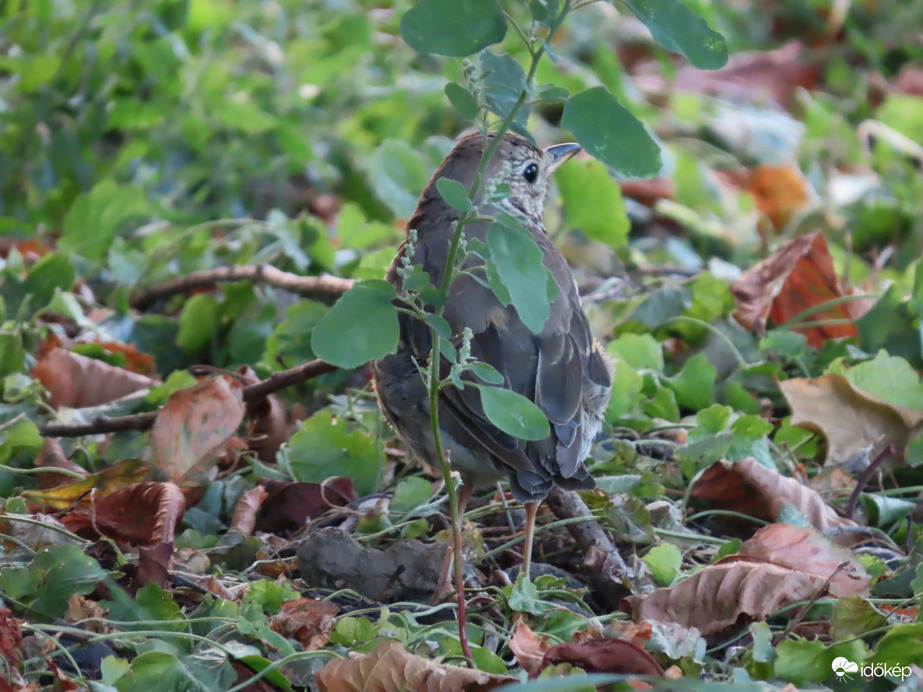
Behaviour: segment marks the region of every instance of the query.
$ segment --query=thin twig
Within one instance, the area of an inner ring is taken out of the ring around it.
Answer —
[[[331,303],[354,286],[354,280],[329,275],[315,276],[304,276],[284,271],[270,265],[242,265],[194,272],[178,278],[141,290],[132,296],[130,302],[132,308],[143,310],[156,302],[178,294],[187,293],[223,282],[250,281],[256,283],[263,283],[295,293],[301,296]]]
[[[73,437],[130,430],[143,431],[152,427],[160,411],[155,411],[119,417],[109,417],[101,416],[88,423],[76,424],[49,423],[39,426],[40,434],[46,437]],[[270,394],[282,389],[336,370],[337,367],[316,359],[291,369],[275,373],[266,379],[244,387],[242,394],[244,402],[252,402],[260,400]]]
[[[784,640],[803,620],[813,605],[824,595],[828,592],[833,579],[846,567],[850,564],[848,560],[840,563],[826,580],[822,586],[816,591],[800,611],[797,617],[790,621],[783,633],[778,637],[778,641]]]
[[[852,519],[856,510],[861,493],[875,471],[881,464],[884,460],[894,453],[894,447],[889,443],[881,451],[869,465],[860,475],[857,481],[857,484],[851,495],[845,511],[845,517]]]

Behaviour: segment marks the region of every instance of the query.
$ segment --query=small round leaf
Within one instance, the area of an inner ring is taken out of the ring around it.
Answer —
[[[492,44],[500,42],[506,34],[506,20],[499,2],[492,0],[422,0],[404,14],[400,24],[401,33],[407,44],[420,53],[431,53],[453,57],[464,57],[475,53]]]
[[[392,302],[396,295],[393,287],[385,281],[369,280],[357,284],[336,303],[314,328],[311,339],[312,348],[320,359],[342,368],[353,368],[375,359],[380,358],[396,350],[399,334],[398,313]]]
[[[482,405],[489,420],[498,428],[506,433],[523,440],[542,440],[549,436],[550,428],[547,419],[540,409],[530,400],[511,390],[500,387],[479,386]]]

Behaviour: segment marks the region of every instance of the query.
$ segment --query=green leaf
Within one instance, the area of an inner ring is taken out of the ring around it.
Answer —
[[[288,464],[298,481],[321,482],[333,476],[343,476],[352,478],[357,492],[362,495],[368,494],[376,489],[379,467],[378,451],[373,437],[360,430],[350,430],[342,419],[334,419],[331,411],[323,409],[305,421],[280,453],[280,464]]]
[[[843,369],[842,374],[856,387],[894,406],[916,410],[923,410],[923,386],[920,382],[918,373],[905,359],[887,354],[884,350],[880,350],[874,359],[860,363],[850,368]]]
[[[81,195],[74,201],[63,222],[63,231],[60,243],[61,249],[91,260],[99,260],[104,256],[116,232],[122,228],[130,219],[151,215],[152,209],[142,189],[132,186],[118,184],[111,180],[103,180],[95,185],[90,191]]]
[[[429,173],[419,152],[404,140],[385,139],[369,158],[368,169],[369,182],[377,197],[399,218],[409,218],[414,211],[419,194],[429,178]]]
[[[509,293],[512,303],[523,322],[533,333],[540,333],[550,313],[550,302],[548,301],[542,252],[528,232],[509,223],[494,222],[488,227],[487,242],[490,249],[491,261],[495,266],[500,280]]]
[[[667,587],[673,583],[680,570],[682,561],[682,552],[672,543],[665,542],[652,548],[642,559],[648,565],[655,580],[660,586]]]
[[[401,19],[400,28],[402,38],[415,50],[422,53],[432,53],[454,57],[465,57],[502,40],[506,33],[506,20],[501,7],[495,0],[466,0],[460,3],[455,0],[421,0],[417,5],[406,12]]]
[[[467,211],[472,205],[468,195],[468,189],[461,183],[448,177],[440,177],[436,182],[437,189],[445,201],[452,207],[460,211]]]
[[[630,225],[619,185],[599,161],[592,159],[580,159],[569,162],[554,174],[561,194],[566,219],[568,226],[579,229],[588,236],[617,248],[626,242]]]
[[[342,296],[329,312],[319,321],[311,335],[311,347],[320,359],[342,368],[353,368],[396,351],[399,334],[398,314],[391,302],[396,296],[393,286],[384,281],[370,280],[356,284],[349,292]]]
[[[677,402],[680,406],[696,411],[706,408],[714,403],[714,389],[717,375],[717,371],[704,354],[698,352],[686,362],[680,373],[670,378],[664,378],[665,382],[675,393]]]
[[[498,428],[506,433],[523,440],[542,440],[549,436],[550,428],[547,419],[540,409],[532,401],[513,391],[500,387],[480,386],[481,400],[485,413],[490,421]]]
[[[489,108],[499,117],[504,118],[510,113],[526,87],[526,76],[524,70],[517,60],[507,53],[497,55],[486,49],[479,55],[481,68],[485,75],[483,79],[484,94]],[[513,121],[525,129],[531,109],[523,105],[517,112]]]
[[[909,663],[923,661],[923,623],[901,624],[893,627],[880,639],[870,662],[891,667],[897,666],[907,671],[904,676],[909,678],[910,672]]]
[[[655,40],[668,51],[679,53],[688,58],[693,65],[701,69],[719,69],[728,62],[728,50],[724,37],[720,34],[710,29],[703,19],[691,11],[679,0],[624,0],[625,3],[640,20],[647,26]]]
[[[26,600],[32,609],[49,618],[60,617],[66,610],[69,597],[74,594],[84,595],[89,593],[109,574],[94,560],[74,545],[55,545],[39,549],[27,567],[7,568],[0,570],[0,588],[14,598]]]
[[[428,501],[432,495],[433,490],[431,484],[423,478],[414,476],[405,479],[399,483],[395,489],[394,495],[390,503],[390,510],[398,512],[407,512]]]
[[[622,175],[640,177],[651,177],[661,170],[660,148],[640,121],[619,103],[617,99],[603,87],[594,87],[570,97],[565,104],[561,125],[571,132],[586,151]]]
[[[446,84],[445,93],[447,97],[460,116],[467,120],[474,120],[477,116],[479,108],[477,98],[466,89],[457,83],[450,82]]]
[[[176,338],[176,344],[182,348],[187,354],[195,353],[205,348],[210,342],[214,335],[218,305],[215,298],[206,294],[196,294],[186,301],[179,319],[179,331]]]
[[[649,334],[636,334],[628,333],[609,343],[608,348],[609,354],[621,356],[630,367],[637,370],[648,369],[658,372],[663,372],[664,367],[663,350],[661,344]]]
[[[4,377],[9,374],[22,371],[25,366],[25,351],[20,337],[14,334],[0,333],[0,377]]]
[[[24,293],[33,295],[30,305],[34,311],[46,307],[55,294],[56,290],[69,291],[74,283],[75,271],[69,257],[62,253],[48,253],[31,267],[23,286]]]
[[[471,363],[467,366],[470,371],[481,380],[486,383],[492,385],[501,385],[505,382],[503,375],[497,371],[494,367],[487,363],[476,361]]]

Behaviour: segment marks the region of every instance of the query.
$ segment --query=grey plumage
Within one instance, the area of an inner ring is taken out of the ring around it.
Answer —
[[[541,333],[533,335],[511,306],[503,306],[488,288],[465,274],[454,281],[443,315],[457,336],[466,326],[473,331],[472,356],[491,365],[504,376],[505,386],[534,401],[550,420],[552,434],[544,440],[528,442],[514,438],[493,426],[484,413],[476,387],[445,387],[439,397],[441,434],[454,468],[459,471],[466,485],[485,485],[507,476],[514,496],[523,503],[543,501],[554,484],[573,489],[595,486],[584,464],[600,427],[611,390],[611,366],[591,335],[571,271],[544,228],[542,217],[550,173],[568,157],[538,149],[522,137],[507,133],[487,169],[487,181],[501,176],[510,187],[510,195],[498,205],[503,211],[520,216],[543,253],[543,260],[561,288]],[[430,426],[428,394],[414,361],[425,366],[431,354],[428,326],[401,313],[399,351],[373,364],[375,387],[384,414],[398,433],[422,459],[438,469]],[[449,244],[459,212],[448,206],[436,189],[435,180],[444,176],[470,186],[481,157],[483,138],[477,133],[460,140],[426,186],[407,228],[418,232],[412,263],[422,265],[437,286],[442,280]],[[488,223],[480,222],[465,225],[466,237],[485,241]],[[386,277],[402,294],[401,279],[397,272],[404,249],[402,245]],[[533,183],[528,180],[525,169],[533,164],[539,168]],[[478,261],[469,257],[466,269],[476,266]],[[486,206],[480,213],[492,213]]]

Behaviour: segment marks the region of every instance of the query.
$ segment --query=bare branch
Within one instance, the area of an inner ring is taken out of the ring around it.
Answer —
[[[262,283],[286,290],[304,297],[332,303],[353,286],[354,280],[329,275],[315,276],[303,276],[280,270],[270,265],[244,265],[194,272],[182,277],[138,291],[131,298],[130,303],[132,308],[143,310],[160,300],[179,294],[192,292],[197,289],[207,288],[223,282],[250,281],[254,283]]]
[[[40,434],[46,437],[73,437],[130,430],[143,431],[152,427],[160,411],[150,412],[119,417],[107,417],[101,416],[88,423],[74,424],[47,423],[39,426]],[[336,370],[337,367],[317,359],[290,369],[272,374],[270,377],[243,388],[243,398],[246,403],[256,401],[282,389]]]

